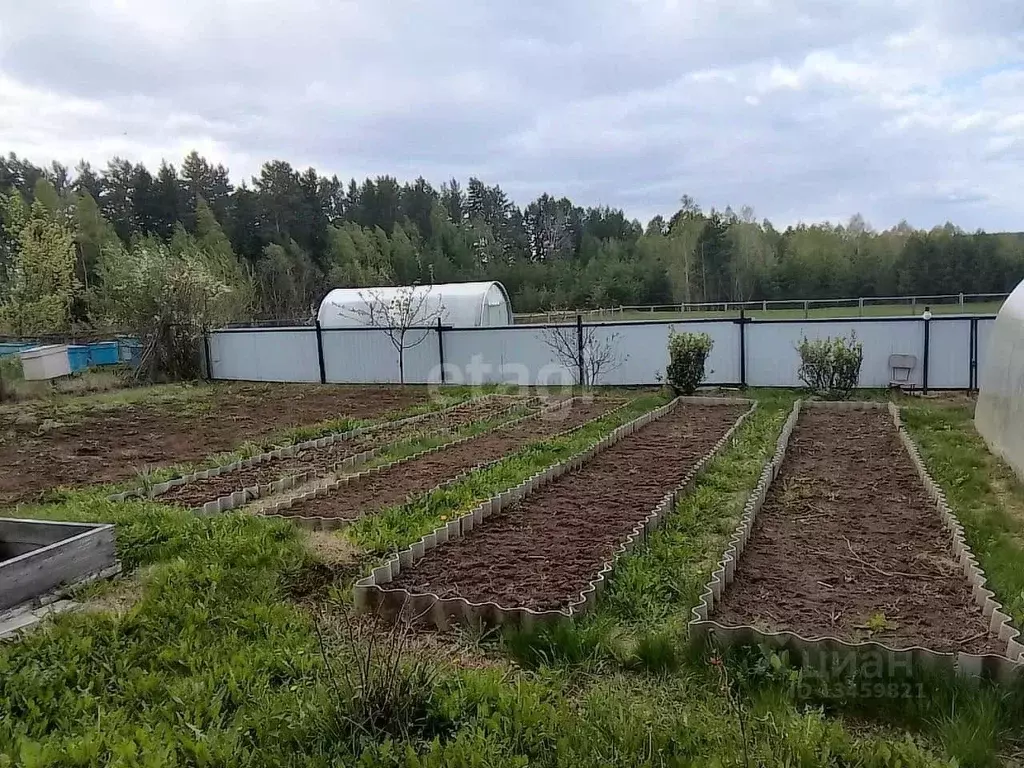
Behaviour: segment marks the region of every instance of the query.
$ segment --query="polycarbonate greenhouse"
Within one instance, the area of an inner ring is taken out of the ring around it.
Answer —
[[[414,325],[433,324],[438,316],[445,325],[457,327],[489,327],[510,325],[513,321],[512,309],[506,290],[498,281],[441,284],[426,286],[392,286],[361,288],[341,288],[330,291],[321,303],[318,314],[319,323],[325,328],[355,327],[380,324],[372,319],[374,304],[389,303],[411,296],[410,305],[418,309]]]
[[[1024,282],[1021,282],[1003,305],[991,331],[985,366],[979,379],[980,389],[975,416],[976,427],[991,449],[1011,465],[1024,481]]]

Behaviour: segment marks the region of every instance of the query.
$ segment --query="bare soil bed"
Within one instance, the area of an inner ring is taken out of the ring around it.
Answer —
[[[195,508],[230,493],[297,474],[311,471],[322,477],[329,473],[333,467],[347,458],[365,451],[413,438],[417,435],[444,430],[456,430],[475,422],[491,419],[525,398],[510,396],[499,396],[480,401],[471,401],[442,412],[435,413],[411,423],[387,425],[368,433],[361,434],[319,449],[313,448],[300,452],[294,456],[271,460],[214,477],[199,479],[170,489],[159,497],[161,502]]]
[[[952,554],[950,539],[886,410],[803,409],[780,472],[756,518],[752,535],[739,561],[734,579],[713,619],[729,626],[752,625],[764,631],[791,631],[808,639],[830,635],[849,642],[876,641],[894,647],[921,646],[938,652],[1002,653],[1006,647],[986,636],[987,625]]]
[[[577,470],[564,475],[464,536],[433,549],[410,569],[402,571],[389,587],[482,603],[491,601],[503,607],[553,611],[564,607],[586,588],[639,522],[672,490],[742,415],[746,406],[706,406],[686,403],[594,457]]]
[[[146,468],[201,459],[210,454],[230,450],[248,440],[257,440],[278,431],[334,418],[379,418],[430,399],[427,387],[323,386],[259,384],[233,384],[209,386],[210,393],[198,392],[195,401],[155,404],[136,404],[74,413],[74,423],[60,424],[44,431],[36,427],[17,424],[15,412],[0,414],[0,505],[31,501],[55,486],[74,486],[123,480]]]
[[[328,496],[302,502],[280,512],[284,515],[298,517],[319,517],[350,520],[402,503],[412,496],[429,491],[439,484],[459,474],[518,451],[532,443],[576,427],[621,405],[623,401],[603,398],[580,403],[526,420],[518,424],[484,433],[472,439],[400,464],[388,470],[355,478]]]

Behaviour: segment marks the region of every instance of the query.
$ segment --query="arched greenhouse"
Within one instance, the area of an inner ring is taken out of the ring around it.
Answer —
[[[1024,480],[1024,281],[1013,292],[1002,306],[991,332],[984,366],[980,376],[980,389],[975,416],[975,425],[991,449],[1011,465],[1020,477]]]
[[[317,316],[323,328],[337,328],[381,325],[382,308],[406,301],[413,311],[412,325],[434,324],[439,317],[443,324],[456,327],[489,327],[510,325],[513,321],[512,309],[506,290],[498,281],[441,284],[428,286],[394,286],[362,288],[340,288],[330,291],[322,301]]]

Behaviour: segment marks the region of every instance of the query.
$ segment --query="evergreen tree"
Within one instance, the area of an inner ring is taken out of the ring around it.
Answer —
[[[98,201],[104,217],[111,222],[122,241],[128,242],[138,231],[137,218],[132,198],[133,194],[134,168],[131,163],[122,158],[115,157],[109,163],[103,175],[102,194]]]
[[[227,169],[222,165],[213,165],[193,150],[184,160],[181,167],[181,187],[183,194],[183,219],[179,219],[188,231],[192,232],[195,228],[194,214],[200,197],[204,200],[219,221],[226,221],[229,214],[229,201],[232,190]]]
[[[103,191],[103,182],[100,176],[94,171],[89,163],[83,160],[76,166],[74,180],[72,184],[72,189],[80,193],[87,193],[93,200],[97,202],[102,198]]]
[[[165,239],[170,237],[175,225],[182,222],[184,218],[185,193],[182,187],[174,166],[162,161],[155,182],[156,214],[155,231],[160,237]]]

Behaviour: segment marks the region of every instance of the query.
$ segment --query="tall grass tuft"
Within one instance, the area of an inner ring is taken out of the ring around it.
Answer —
[[[580,621],[561,620],[536,626],[530,629],[509,628],[503,633],[502,640],[505,651],[525,667],[533,668],[575,665],[595,666],[606,660],[624,660],[626,655],[622,634],[616,625],[607,621]]]
[[[455,726],[434,704],[434,692],[439,683],[439,665],[421,653],[410,653],[411,627],[403,622],[397,622],[383,630],[379,622],[358,623],[345,615],[341,629],[332,632],[321,615],[315,623],[326,685],[333,700],[338,734],[347,737],[353,754],[358,754],[362,747],[390,737],[403,740],[436,738],[450,733]]]
[[[634,651],[636,665],[640,668],[651,673],[663,675],[677,671],[683,663],[683,655],[680,649],[685,639],[666,629],[645,632],[638,638]]]

